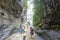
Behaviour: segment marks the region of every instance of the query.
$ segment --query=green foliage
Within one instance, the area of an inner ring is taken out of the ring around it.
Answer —
[[[28,8],[27,1],[28,0],[24,0],[23,6],[26,10]]]
[[[35,26],[39,26],[40,21],[42,16],[42,4],[41,0],[34,0],[34,10],[33,21],[33,25]]]
[[[60,1],[58,0],[53,0],[55,1],[51,0],[46,1],[48,0],[34,0],[34,10],[33,21],[33,25],[39,27],[43,29],[46,28],[51,29],[55,29],[53,30],[59,29],[60,31]],[[42,10],[42,4],[44,6]],[[43,11],[43,15],[42,13]],[[48,9],[49,9],[49,10],[48,11]],[[45,12],[45,13],[44,14],[44,12]]]

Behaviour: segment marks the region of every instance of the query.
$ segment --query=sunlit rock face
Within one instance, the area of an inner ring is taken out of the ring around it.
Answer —
[[[18,4],[17,0],[0,0],[0,40],[4,40],[10,36],[14,33],[16,33],[20,25],[20,17],[19,19],[21,12],[22,14],[22,11],[23,9],[21,4],[23,3],[19,4]],[[21,2],[20,0],[19,2]]]

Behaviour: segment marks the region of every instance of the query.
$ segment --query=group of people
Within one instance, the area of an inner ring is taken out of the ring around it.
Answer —
[[[23,33],[23,40],[27,39],[26,38],[26,34],[25,29],[26,29],[24,25],[23,30],[25,30],[21,33]],[[33,37],[32,36],[34,35],[34,31],[32,27],[30,27],[30,34],[32,39]],[[27,28],[28,30],[28,27]]]

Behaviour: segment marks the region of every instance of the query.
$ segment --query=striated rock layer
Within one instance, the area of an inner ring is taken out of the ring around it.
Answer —
[[[16,33],[20,25],[20,14],[21,14],[23,9],[21,4],[23,3],[19,4],[18,4],[17,0],[0,0],[0,40],[4,40],[10,36],[14,33]],[[21,2],[20,0],[19,2]]]

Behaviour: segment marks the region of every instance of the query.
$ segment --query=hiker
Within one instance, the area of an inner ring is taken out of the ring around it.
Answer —
[[[22,33],[23,40],[27,39],[26,38],[25,26],[24,27],[20,27],[20,29],[18,30],[21,35]]]
[[[33,33],[34,35],[33,29],[34,28],[30,27],[30,31],[31,37],[32,39]]]
[[[19,30],[18,29],[19,33],[23,33],[24,31],[24,30],[21,26]]]
[[[23,36],[23,40],[26,40],[26,33],[25,29],[26,29],[24,25],[23,27],[24,31]]]
[[[26,33],[23,33],[23,40],[26,40]]]

